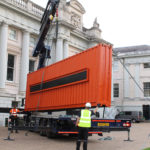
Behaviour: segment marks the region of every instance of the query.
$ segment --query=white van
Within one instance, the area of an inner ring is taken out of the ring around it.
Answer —
[[[117,115],[116,114],[115,119],[131,119],[133,123],[134,122],[140,122],[144,121],[144,119],[143,115],[141,111],[122,111]]]

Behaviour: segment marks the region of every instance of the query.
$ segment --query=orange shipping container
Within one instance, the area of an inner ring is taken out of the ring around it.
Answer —
[[[90,102],[94,107],[98,104],[104,105],[107,107],[109,107],[111,103],[111,82],[112,60],[112,47],[107,45],[101,44],[97,46],[82,52],[78,54],[46,67],[32,73],[28,74],[27,81],[26,97],[25,110],[28,111],[34,111],[39,110],[37,111],[58,110],[66,109],[79,108],[84,107],[86,102]]]

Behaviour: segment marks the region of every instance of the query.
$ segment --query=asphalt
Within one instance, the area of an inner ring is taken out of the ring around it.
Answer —
[[[127,139],[127,132],[118,132],[104,133],[103,137],[96,135],[89,137],[88,146],[88,150],[141,150],[145,148],[150,147],[150,123],[136,123],[132,125],[131,131],[131,135],[130,137],[132,141],[123,141]],[[16,139],[13,141],[8,141],[2,140],[7,137],[7,128],[3,127],[0,127],[0,150],[75,150],[76,148],[76,139],[68,137],[61,137],[53,139],[49,139],[46,137],[41,136],[37,133],[29,132],[28,136],[25,136],[25,131],[21,131],[20,130],[18,134],[15,133],[11,134],[11,138]],[[81,149],[82,150],[82,146]]]

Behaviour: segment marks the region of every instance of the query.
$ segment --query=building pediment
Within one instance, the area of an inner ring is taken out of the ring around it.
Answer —
[[[76,0],[70,0],[69,5],[75,9],[83,14],[85,13],[85,9],[84,8],[81,4],[82,3],[80,3]]]

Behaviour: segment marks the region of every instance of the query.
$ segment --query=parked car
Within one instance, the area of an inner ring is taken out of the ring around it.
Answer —
[[[140,122],[144,121],[143,113],[140,111],[121,111],[117,116],[116,114],[115,119],[131,119],[133,123],[134,122]]]

